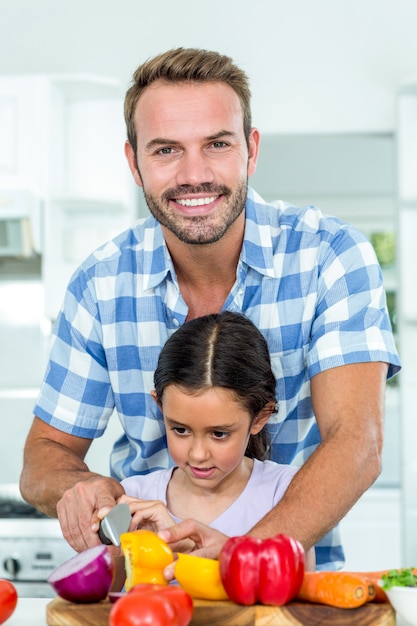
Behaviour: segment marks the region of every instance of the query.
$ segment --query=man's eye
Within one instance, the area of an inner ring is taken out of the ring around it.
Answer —
[[[174,152],[174,149],[171,147],[162,147],[164,148],[160,148],[157,152],[157,154],[165,155],[166,154],[170,154]]]
[[[223,148],[228,146],[228,144],[226,142],[222,141],[215,141],[217,142],[213,142],[212,146],[215,148]]]

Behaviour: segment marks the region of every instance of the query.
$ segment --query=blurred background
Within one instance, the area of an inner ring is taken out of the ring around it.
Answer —
[[[47,358],[51,326],[57,314],[69,275],[90,251],[147,213],[141,193],[134,185],[124,159],[123,99],[134,69],[148,57],[173,47],[204,47],[228,54],[249,74],[253,95],[253,123],[262,132],[261,153],[257,171],[249,183],[268,200],[282,199],[300,205],[313,204],[356,225],[371,239],[382,265],[390,313],[404,369],[387,387],[383,473],[342,522],[348,569],[374,569],[414,565],[417,561],[417,428],[414,415],[417,404],[417,296],[414,276],[417,266],[417,2],[413,0],[257,0],[210,0],[159,0],[156,4],[137,0],[35,0],[0,0],[0,383],[1,457],[0,484],[16,486],[21,468],[23,443],[33,417],[32,411]],[[107,432],[93,447],[88,457],[93,469],[108,473],[108,451],[120,428],[115,415]]]

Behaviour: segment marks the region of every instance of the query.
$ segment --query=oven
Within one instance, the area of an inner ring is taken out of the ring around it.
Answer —
[[[55,592],[47,581],[49,574],[59,565],[73,556],[75,552],[63,538],[58,520],[46,516],[23,500],[17,484],[0,484],[0,578],[8,579],[13,582],[20,597],[55,597]]]

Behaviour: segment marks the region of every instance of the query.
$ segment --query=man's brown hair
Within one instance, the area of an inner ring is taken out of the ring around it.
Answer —
[[[248,148],[252,121],[250,103],[251,95],[248,78],[244,71],[234,64],[231,58],[213,51],[191,48],[176,48],[149,59],[138,68],[133,75],[132,83],[126,94],[124,106],[124,113],[127,130],[127,138],[136,156],[137,144],[134,117],[137,103],[144,90],[155,81],[160,80],[169,83],[200,82],[223,82],[229,85],[238,95],[242,107],[244,132]]]

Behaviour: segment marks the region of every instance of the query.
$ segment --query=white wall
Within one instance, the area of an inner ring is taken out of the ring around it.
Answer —
[[[249,74],[253,90],[254,123],[264,132],[324,132],[393,130],[395,123],[395,93],[401,81],[417,72],[417,2],[413,0],[253,0],[161,0],[154,2],[139,0],[57,0],[0,0],[0,73],[84,72],[119,78],[126,87],[136,66],[150,56],[171,47],[192,46],[216,49],[232,56]]]

